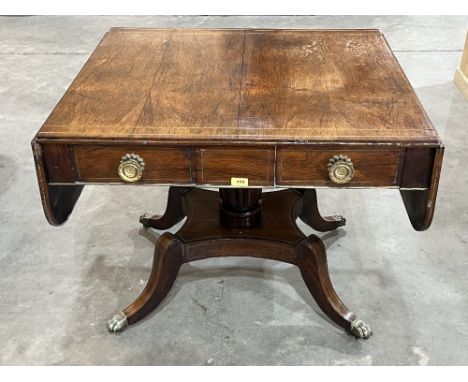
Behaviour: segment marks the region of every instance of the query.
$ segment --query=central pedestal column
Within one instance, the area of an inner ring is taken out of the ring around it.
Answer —
[[[253,188],[249,189],[243,188],[219,188],[220,202],[220,221],[224,226],[232,228],[251,228],[260,226],[262,218],[262,202],[261,198],[262,192],[262,188]]]

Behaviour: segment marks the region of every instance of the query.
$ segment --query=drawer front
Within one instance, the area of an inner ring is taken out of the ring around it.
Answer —
[[[75,146],[75,158],[79,180],[90,182],[123,182],[118,173],[118,168],[122,157],[128,154],[137,154],[144,162],[144,167],[141,178],[138,182],[163,183],[193,183],[192,159],[191,150],[187,148],[158,148],[124,147],[85,147]]]
[[[401,164],[403,163],[404,149],[386,150],[352,150],[312,149],[285,149],[278,149],[277,178],[277,184],[285,186],[290,185],[345,187],[362,187],[367,186],[374,187],[384,187],[397,186]],[[328,167],[329,160],[337,155],[341,155],[350,158],[353,165],[354,171],[353,177],[349,182],[342,184],[337,184],[330,179]]]
[[[247,178],[249,186],[272,186],[274,183],[274,163],[275,153],[274,148],[251,148],[234,149],[220,148],[201,148],[196,152],[197,174],[197,184],[231,186],[231,178]]]

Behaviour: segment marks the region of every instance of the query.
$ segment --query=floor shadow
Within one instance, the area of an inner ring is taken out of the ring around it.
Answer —
[[[0,154],[0,195],[3,195],[10,187],[13,182],[16,181],[16,177],[18,169],[16,163],[12,158],[12,157]]]

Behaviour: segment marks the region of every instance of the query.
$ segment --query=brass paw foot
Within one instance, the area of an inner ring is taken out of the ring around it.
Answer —
[[[370,327],[360,319],[355,319],[351,324],[350,331],[356,338],[363,339],[368,339],[371,335],[372,337],[373,333]]]
[[[346,223],[346,219],[341,215],[336,215],[329,217],[332,218],[336,223],[337,221],[337,227],[340,227],[345,225]]]
[[[140,220],[143,219],[147,219],[151,217],[151,214],[147,212],[146,212],[140,216]]]
[[[151,216],[151,214],[147,212],[144,213],[144,214],[140,216],[139,222],[146,228],[148,223],[148,220]]]
[[[150,220],[153,215],[147,212],[144,213],[144,214],[140,216],[139,221],[145,228],[149,228],[150,226],[149,221],[150,223]]]
[[[111,332],[115,332],[113,333],[119,332],[125,329],[128,325],[128,323],[127,318],[123,312],[122,312],[113,316],[107,323],[107,327],[110,333]]]

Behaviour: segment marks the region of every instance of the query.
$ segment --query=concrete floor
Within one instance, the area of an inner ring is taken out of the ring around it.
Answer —
[[[468,151],[468,105],[451,81],[460,59],[468,22],[468,17],[2,17],[0,25],[0,364],[7,364],[252,365],[415,365],[468,364],[468,203],[466,199]],[[110,335],[105,328],[106,319],[136,298],[149,274],[154,240],[161,233],[141,231],[137,219],[142,211],[160,212],[164,209],[167,189],[155,187],[87,186],[68,223],[60,228],[50,227],[43,216],[30,147],[31,139],[107,29],[114,26],[187,27],[356,28],[382,28],[429,115],[447,146],[435,217],[430,231],[413,232],[397,190],[319,190],[319,202],[324,213],[343,213],[349,224],[337,233],[324,235],[331,273],[337,291],[350,308],[371,325],[375,334],[369,341],[357,341],[323,319],[295,267],[271,261],[255,259],[209,259],[184,266],[170,295],[152,316],[119,335]]]

